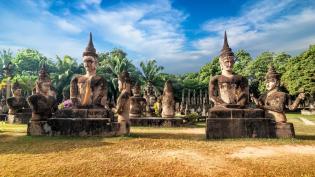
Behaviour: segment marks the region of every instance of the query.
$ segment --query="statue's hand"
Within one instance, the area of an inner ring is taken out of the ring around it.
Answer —
[[[304,100],[305,98],[305,93],[300,93],[298,96],[299,99]]]

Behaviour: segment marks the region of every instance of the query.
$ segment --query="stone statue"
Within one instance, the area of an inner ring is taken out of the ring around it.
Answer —
[[[80,75],[75,77],[71,80],[70,87],[70,98],[72,101],[74,108],[108,108],[107,101],[107,87],[106,80],[100,76],[96,75],[96,68],[98,64],[96,50],[94,47],[92,39],[92,35],[90,32],[90,37],[88,45],[83,53],[83,58],[84,66],[86,73],[85,75]]]
[[[164,87],[162,99],[162,117],[165,118],[173,118],[175,115],[175,102],[174,98],[172,82],[169,80],[167,80]]]
[[[149,82],[147,88],[147,93],[146,100],[147,104],[146,109],[146,115],[150,117],[151,116],[155,116],[154,104],[157,102],[157,97],[153,94],[155,94],[153,88],[152,83]]]
[[[117,100],[117,104],[116,111],[118,115],[118,121],[120,125],[119,132],[119,134],[126,135],[128,135],[130,132],[130,125],[131,125],[129,117],[130,107],[130,89],[131,81],[129,75],[130,74],[126,71],[123,71],[119,76],[118,80],[119,90],[121,92]]]
[[[288,94],[279,91],[280,81],[280,74],[277,73],[272,65],[269,68],[265,78],[266,80],[266,84],[267,92],[263,94],[257,99],[253,97],[251,97],[255,104],[260,108],[264,109],[265,111],[265,116],[271,118],[272,118],[278,123],[284,123],[287,121],[284,110],[287,105],[290,110],[295,110],[298,106],[301,100],[302,100],[306,97],[304,93],[300,93],[295,101],[291,104],[290,96]]]
[[[9,108],[9,114],[21,113],[25,111],[22,111],[26,109],[28,110],[29,106],[25,98],[23,97],[22,96],[22,92],[21,94],[22,89],[19,83],[17,82],[15,82],[12,86],[12,91],[13,97],[8,98],[7,100],[7,104]]]
[[[29,97],[28,98],[28,102],[32,110],[32,116],[31,121],[38,121],[47,120],[47,119],[52,117],[52,113],[56,111],[57,109],[57,103],[55,97],[51,96],[51,81],[45,67],[45,65],[43,65],[39,73],[39,76],[35,84],[36,91],[37,92]]]
[[[143,111],[146,104],[146,102],[145,98],[141,97],[141,87],[139,83],[136,83],[134,87],[132,89],[133,96],[130,99],[130,117],[132,117],[137,118],[142,116],[143,115]]]
[[[245,107],[248,101],[248,82],[246,78],[239,75],[235,75],[233,72],[234,58],[234,54],[228,44],[227,37],[225,31],[224,40],[224,44],[220,56],[220,60],[219,60],[222,73],[221,75],[214,76],[209,83],[209,97],[216,106],[231,107]]]

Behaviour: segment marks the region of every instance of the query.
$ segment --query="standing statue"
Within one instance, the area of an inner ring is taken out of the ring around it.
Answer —
[[[137,118],[142,116],[143,115],[143,111],[146,104],[146,100],[142,97],[141,96],[141,87],[139,83],[136,83],[134,87],[132,89],[133,96],[130,99],[130,117],[133,118]]]
[[[119,73],[118,84],[120,94],[117,100],[117,104],[116,111],[118,115],[118,123],[120,124],[119,133],[120,134],[125,135],[129,135],[130,131],[130,127],[131,125],[129,117],[130,107],[130,96],[131,92],[130,89],[131,81],[129,75],[130,74],[126,71],[123,71],[120,75]]]
[[[146,100],[147,104],[146,109],[146,116],[150,117],[151,116],[155,116],[154,104],[157,102],[157,97],[155,95],[153,88],[152,83],[149,82],[147,88],[147,93]]]
[[[103,77],[96,75],[96,68],[98,64],[96,50],[94,47],[92,39],[92,35],[90,32],[90,37],[88,45],[83,53],[83,61],[86,74],[77,76],[72,79],[70,85],[70,98],[73,104],[73,108],[108,108],[107,97],[107,86],[106,81]]]
[[[51,96],[51,81],[44,65],[43,65],[39,73],[39,76],[35,84],[36,91],[37,92],[29,97],[28,98],[28,102],[32,110],[32,116],[31,121],[38,121],[47,120],[47,119],[52,117],[52,113],[56,111],[57,109],[57,102],[55,98],[56,97]]]
[[[290,96],[288,94],[279,91],[280,81],[280,74],[277,73],[272,65],[269,68],[267,73],[265,77],[266,81],[266,84],[267,92],[263,94],[257,99],[255,97],[251,97],[255,104],[260,108],[264,109],[265,111],[265,115],[266,117],[274,119],[277,123],[286,123],[287,121],[284,110],[287,105],[290,111],[291,110],[295,110],[298,106],[301,100],[305,99],[305,95],[304,93],[300,93],[295,101],[291,104]]]
[[[169,80],[167,80],[164,87],[162,99],[162,117],[165,118],[173,118],[175,115],[175,102],[174,98],[172,82]]]
[[[217,106],[230,107],[235,107],[244,108],[248,101],[248,82],[246,78],[239,75],[235,75],[233,72],[234,58],[234,54],[229,46],[227,39],[226,33],[225,31],[224,40],[224,44],[220,56],[219,60],[222,73],[221,75],[214,76],[209,83],[209,97],[212,102]]]
[[[9,108],[9,114],[22,113],[24,109],[28,109],[29,107],[29,106],[25,98],[23,97],[22,96],[22,92],[21,94],[22,89],[19,83],[17,82],[15,82],[12,86],[12,95],[14,96],[7,99],[7,104]]]

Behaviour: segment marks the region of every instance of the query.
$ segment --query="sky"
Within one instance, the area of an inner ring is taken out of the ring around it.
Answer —
[[[219,54],[223,44],[223,34],[226,29],[230,46],[234,51],[245,49],[254,57],[265,51],[276,52],[286,52],[294,56],[307,49],[311,44],[315,44],[315,0],[309,0],[209,0],[94,0],[56,0],[52,1],[38,0],[14,0],[10,1],[0,0],[0,49],[10,49],[14,52],[23,48],[32,48],[37,50],[47,57],[54,59],[58,56],[69,55],[76,58],[78,62],[82,62],[82,53],[87,44],[89,32],[93,33],[94,46],[98,52],[108,52],[115,48],[119,48],[125,51],[137,67],[141,61],[152,59],[157,60],[158,64],[164,66],[165,72],[177,74],[199,71],[201,67]]]

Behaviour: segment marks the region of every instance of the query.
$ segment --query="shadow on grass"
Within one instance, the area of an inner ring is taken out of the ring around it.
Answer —
[[[67,151],[76,150],[74,149],[90,148],[104,146],[108,146],[114,143],[104,142],[102,137],[71,137],[61,136],[57,137],[43,136],[28,136],[24,135],[20,136],[16,136],[8,134],[0,134],[0,154],[40,154],[56,152]]]
[[[296,137],[294,138],[301,140],[315,140],[315,135],[296,135]]]
[[[131,133],[130,137],[135,138],[141,138],[158,139],[165,139],[180,140],[184,140],[201,141],[205,141],[206,139],[205,134],[198,134],[180,133],[165,133],[160,132],[156,133]]]

